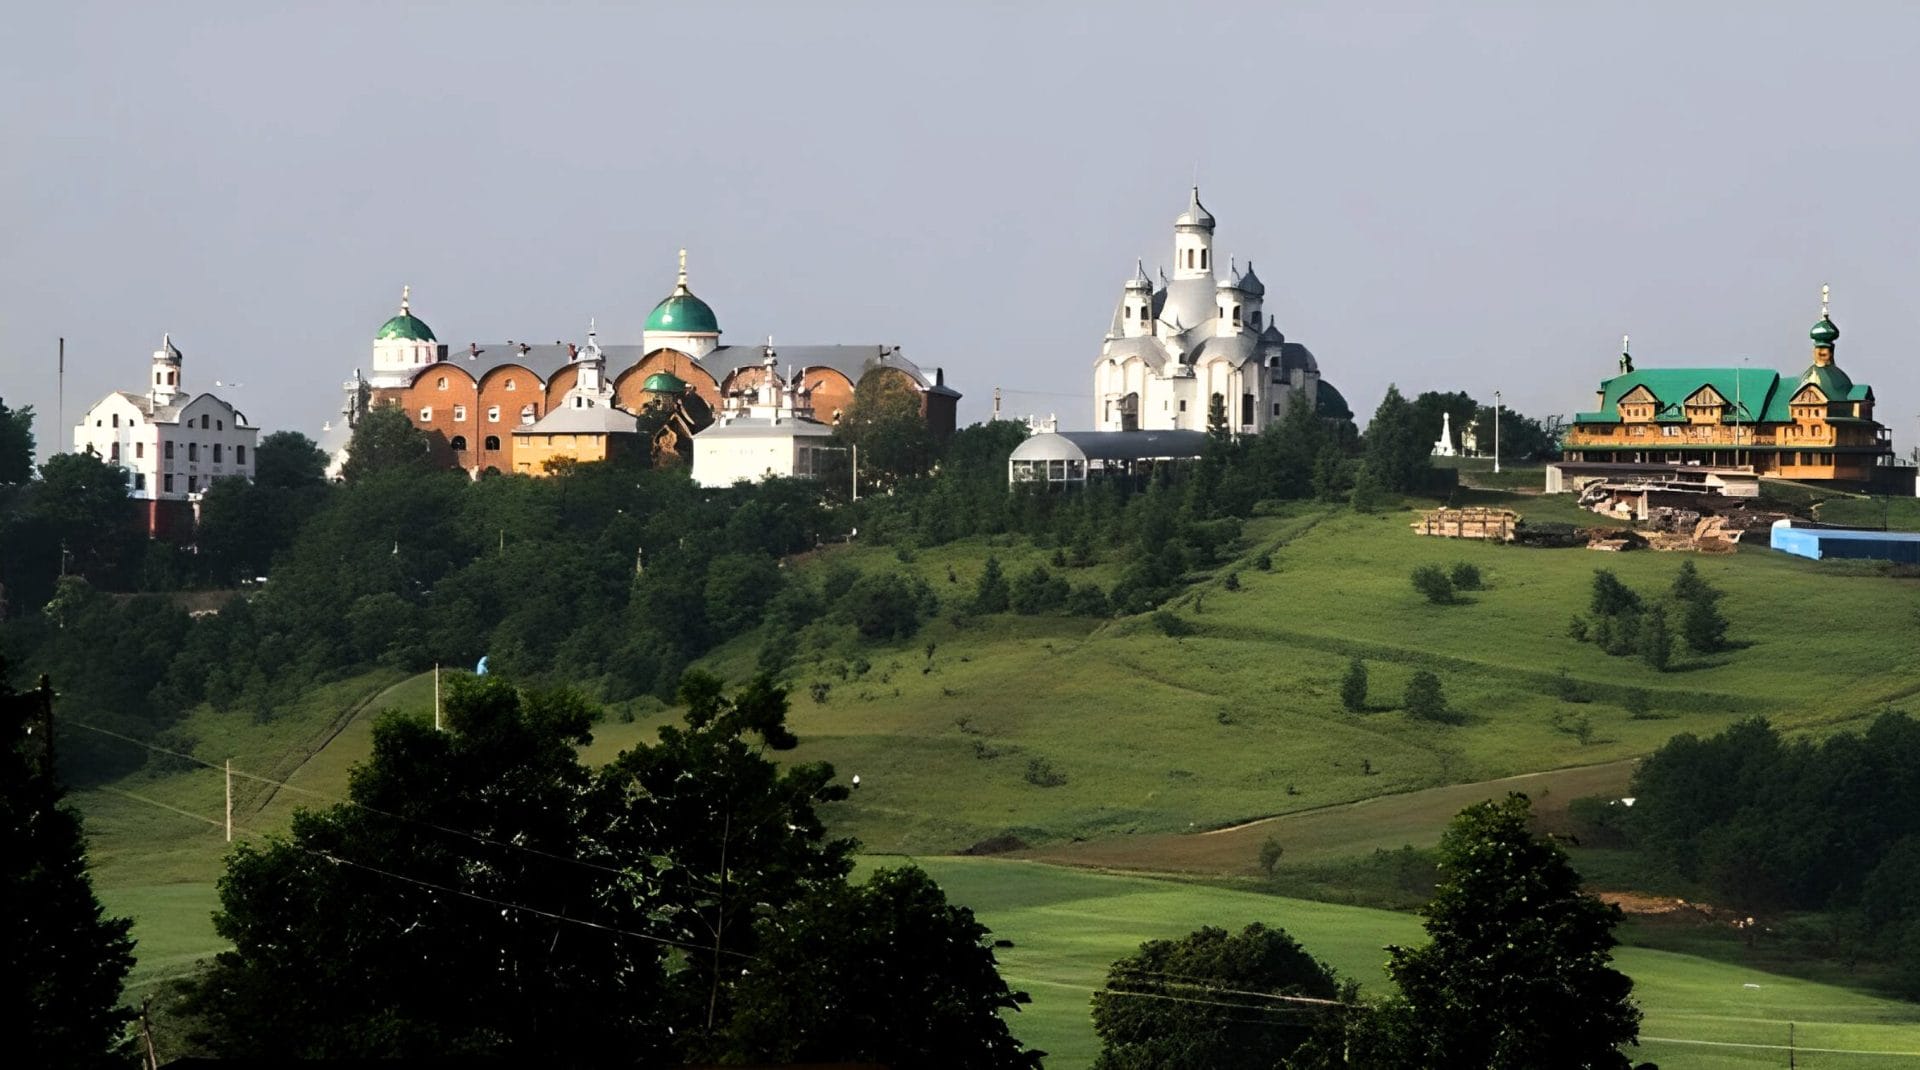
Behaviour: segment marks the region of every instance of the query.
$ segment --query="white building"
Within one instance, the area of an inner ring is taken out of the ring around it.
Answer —
[[[806,393],[795,385],[783,385],[777,372],[775,351],[768,345],[762,363],[763,372],[756,387],[729,398],[729,406],[721,411],[713,423],[693,436],[693,479],[703,487],[727,487],[739,482],[778,477],[816,478],[825,472],[828,455],[839,451],[832,443],[833,428],[814,419]]]
[[[166,335],[161,350],[154,352],[146,392],[115,391],[89,409],[74,429],[74,450],[90,452],[129,471],[131,498],[152,503],[191,502],[217,479],[236,476],[248,479],[253,477],[258,431],[238,409],[208,392],[190,397],[184,392],[183,356]],[[166,525],[157,508],[148,510],[150,535]]]
[[[1174,221],[1174,274],[1161,271],[1157,285],[1139,264],[1126,284],[1095,368],[1095,427],[1100,430],[1206,430],[1210,407],[1218,397],[1230,427],[1237,433],[1254,434],[1283,418],[1290,395],[1300,392],[1323,419],[1346,420],[1352,415],[1340,393],[1321,379],[1316,359],[1305,346],[1288,340],[1264,309],[1265,288],[1250,264],[1242,271],[1233,260],[1224,276],[1217,276],[1213,239],[1216,219],[1201,205],[1195,186],[1187,209]]]

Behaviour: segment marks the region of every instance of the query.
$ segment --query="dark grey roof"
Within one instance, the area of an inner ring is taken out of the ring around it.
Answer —
[[[880,366],[898,368],[928,391],[958,397],[960,393],[942,384],[899,353],[896,346],[866,345],[775,345],[775,353],[779,368],[832,367],[856,383],[865,372]],[[546,382],[574,361],[567,344],[495,343],[477,344],[477,356],[471,343],[467,346],[449,346],[444,363],[459,366],[477,379],[500,366],[515,365],[526,367]],[[720,346],[698,361],[719,382],[739,368],[759,365],[764,358],[764,346]],[[639,344],[603,344],[599,347],[610,372],[617,374],[637,364],[650,350]],[[438,366],[430,363],[421,372]]]
[[[1255,273],[1252,260],[1250,260],[1246,270],[1239,275],[1240,288],[1246,293],[1257,296],[1264,295],[1266,289],[1263,282],[1259,279]]]
[[[1197,226],[1212,230],[1215,225],[1215,218],[1199,201],[1197,185],[1192,188],[1189,207],[1175,220],[1175,226]]]
[[[1111,432],[1079,431],[1048,433],[1031,436],[1012,452],[1011,459],[1054,459],[1069,447],[1087,460],[1126,460],[1198,457],[1204,452],[1207,442],[1207,433],[1193,430],[1152,430]]]
[[[513,434],[638,434],[638,416],[610,404],[598,404],[591,407],[577,408],[569,404],[552,410],[534,423],[516,428]]]

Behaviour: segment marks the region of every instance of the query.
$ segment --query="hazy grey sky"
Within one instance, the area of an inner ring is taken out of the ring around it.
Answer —
[[[1739,361],[1798,372],[1823,281],[1833,284],[1841,366],[1873,386],[1902,453],[1920,432],[1920,10],[1910,5],[1455,5],[949,4],[90,4],[41,0],[9,12],[0,71],[0,397],[39,408],[43,454],[53,436],[55,337],[68,338],[68,422],[108,389],[138,389],[163,330],[185,351],[190,387],[238,381],[228,394],[265,427],[319,432],[405,282],[442,342],[577,339],[596,315],[605,341],[636,342],[647,310],[672,287],[675,249],[689,247],[693,288],[716,308],[728,341],[894,342],[966,393],[962,421],[984,418],[997,384],[1013,413],[1059,411],[1070,427],[1090,421],[1090,367],[1134,257],[1162,263],[1196,168],[1222,254],[1255,259],[1283,331],[1309,346],[1364,419],[1390,380],[1406,391],[1461,388],[1539,414],[1585,408],[1628,330],[1641,366]]]

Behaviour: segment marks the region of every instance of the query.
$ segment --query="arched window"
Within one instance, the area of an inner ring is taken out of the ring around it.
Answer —
[[[1242,318],[1242,306],[1236,303],[1232,308],[1232,321],[1235,326],[1240,326]]]
[[[501,449],[501,439],[496,435],[488,435],[484,440],[484,449],[488,451],[497,451]]]
[[[451,449],[457,452],[464,452],[467,448],[467,441],[465,437],[461,435],[455,435],[450,440],[450,445]]]
[[[448,380],[446,376],[441,376],[437,378],[436,385],[437,389],[443,391],[448,390]]]
[[[1205,270],[1209,265],[1209,250],[1203,248],[1200,252],[1200,267]]]
[[[491,423],[499,423],[500,411],[499,406],[495,405],[487,408],[487,420]]]
[[[510,377],[505,380],[504,389],[507,391],[512,392],[517,391],[516,381]]]

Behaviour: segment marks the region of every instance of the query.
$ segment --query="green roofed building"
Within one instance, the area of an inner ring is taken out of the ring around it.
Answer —
[[[1758,475],[1810,481],[1877,482],[1877,470],[1892,463],[1890,432],[1873,418],[1875,399],[1871,386],[1855,382],[1834,360],[1839,331],[1829,316],[1824,287],[1821,316],[1808,334],[1813,342],[1812,361],[1798,376],[1743,366],[1637,369],[1623,345],[1619,374],[1601,382],[1594,410],[1575,414],[1562,442],[1564,461],[1576,464],[1667,465],[1743,469]]]

